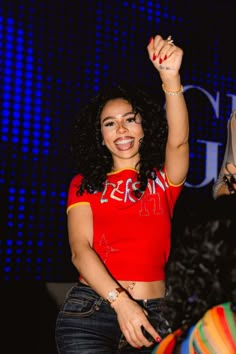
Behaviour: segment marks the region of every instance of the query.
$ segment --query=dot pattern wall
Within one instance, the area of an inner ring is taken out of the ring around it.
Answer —
[[[0,3],[0,108],[1,112],[0,129],[0,192],[1,200],[0,251],[1,280],[8,281],[14,280],[61,281],[74,279],[74,270],[71,264],[67,237],[65,207],[68,187],[73,168],[69,156],[70,135],[75,111],[103,87],[115,82],[127,81],[133,84],[141,84],[160,94],[160,81],[148,58],[146,48],[150,37],[158,32],[164,36],[173,35],[175,42],[184,48],[184,60],[181,74],[190,116],[191,127],[190,138],[190,169],[185,192],[194,196],[195,192],[210,196],[212,182],[216,176],[215,166],[219,169],[223,156],[226,137],[226,123],[233,108],[236,108],[236,80],[234,60],[227,49],[232,40],[229,30],[231,9],[227,2],[219,7],[214,1],[198,3],[198,7],[191,1],[117,1],[43,1],[8,1]],[[204,19],[199,20],[203,13],[210,22],[211,33],[204,26]],[[212,175],[206,177],[206,164],[212,164]],[[222,6],[227,14],[227,18],[222,17]]]

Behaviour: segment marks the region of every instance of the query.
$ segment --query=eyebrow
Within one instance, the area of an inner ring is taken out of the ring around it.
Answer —
[[[109,117],[104,117],[106,118],[102,119],[102,123],[103,123],[108,120],[111,119],[115,119],[118,117],[116,116],[107,116]],[[135,111],[131,111],[129,112],[128,112],[122,115],[121,118],[125,117],[132,113],[135,114],[137,113]]]

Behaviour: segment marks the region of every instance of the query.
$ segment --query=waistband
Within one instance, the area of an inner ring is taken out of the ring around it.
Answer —
[[[157,304],[161,306],[166,306],[166,299],[164,298],[154,298],[152,299],[132,299],[135,301],[143,307],[148,307],[153,304]],[[87,289],[89,289],[99,297],[101,296],[95,292],[95,290],[88,285],[83,283],[79,281],[75,284],[79,287],[83,287]],[[107,302],[107,300],[105,299],[103,300]]]

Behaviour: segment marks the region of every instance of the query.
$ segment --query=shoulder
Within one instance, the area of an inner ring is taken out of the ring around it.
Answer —
[[[70,186],[78,187],[81,183],[83,179],[83,175],[79,174],[74,175],[71,179],[70,184]]]
[[[166,170],[165,165],[164,165],[162,169],[159,172],[160,174],[164,180],[167,186],[171,188],[172,189],[182,189],[184,185],[185,181],[185,179],[180,183],[179,184],[175,184],[171,182],[169,178]]]
[[[163,168],[159,169],[155,168],[152,170],[155,172],[156,176],[156,178],[160,179],[165,185],[167,188],[176,189],[174,188],[181,189],[182,189],[183,186],[185,181],[177,185],[172,183],[169,179],[164,165]]]
[[[72,194],[77,193],[81,185],[83,178],[84,177],[80,174],[75,174],[77,175],[74,175],[71,179],[69,183],[69,188],[68,186],[69,192],[69,194]]]

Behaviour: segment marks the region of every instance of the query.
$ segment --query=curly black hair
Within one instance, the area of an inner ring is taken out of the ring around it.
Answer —
[[[173,330],[180,328],[183,330],[183,334],[178,339],[178,344],[185,338],[189,328],[200,320],[206,311],[214,306],[218,305],[225,302],[230,302],[232,310],[236,313],[236,261],[235,236],[236,229],[235,208],[236,196],[226,196],[214,201],[207,203],[200,214],[197,212],[190,217],[185,214],[185,220],[188,220],[184,228],[182,236],[174,235],[179,239],[175,242],[175,246],[171,253],[166,269],[166,275],[169,292],[167,298],[170,308],[170,321]],[[205,217],[201,217],[204,212]]]
[[[103,190],[107,173],[111,171],[113,162],[111,154],[106,146],[102,145],[102,139],[100,120],[100,116],[103,108],[108,101],[119,98],[124,99],[130,103],[133,109],[141,114],[142,118],[142,125],[144,133],[144,137],[140,149],[139,173],[138,178],[140,182],[140,192],[146,189],[148,178],[155,178],[153,172],[155,168],[160,169],[164,166],[165,148],[167,137],[168,127],[164,108],[160,101],[142,88],[133,87],[126,85],[116,85],[102,91],[89,101],[80,111],[77,115],[72,136],[71,152],[75,163],[75,172],[82,175],[83,179],[78,192],[81,194],[86,190],[91,193]]]

